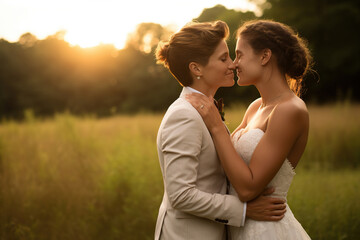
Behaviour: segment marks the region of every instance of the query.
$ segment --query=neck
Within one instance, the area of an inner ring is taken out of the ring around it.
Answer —
[[[202,93],[208,97],[212,96],[213,98],[216,93],[217,89],[218,88],[211,88],[206,86],[202,86],[198,84],[193,84],[188,87],[190,87]]]
[[[267,81],[262,81],[258,84],[255,85],[261,96],[262,100],[261,108],[271,105],[279,101],[284,97],[286,96],[293,95],[293,93],[289,87],[285,78],[280,75],[276,77],[272,78]]]

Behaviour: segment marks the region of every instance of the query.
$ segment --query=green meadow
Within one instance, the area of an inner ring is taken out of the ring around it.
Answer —
[[[7,120],[3,120],[0,125],[0,240],[11,240],[16,239],[53,240],[97,240],[101,239],[142,240],[152,239],[158,210],[163,192],[163,184],[156,151],[156,134],[162,118],[162,114],[117,115],[107,118],[97,118],[93,116],[77,117],[66,113],[57,115],[51,119],[41,119],[34,117],[31,111],[26,111],[26,121],[20,123]],[[295,215],[313,239],[359,239],[360,230],[360,105],[344,103],[335,105],[317,106],[309,106],[311,126],[309,140],[305,153],[296,170],[297,173],[288,196],[288,202]],[[240,105],[226,110],[226,119],[230,130],[234,130],[244,114],[245,107]]]

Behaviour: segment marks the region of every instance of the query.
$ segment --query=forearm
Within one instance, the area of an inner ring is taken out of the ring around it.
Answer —
[[[198,188],[197,181],[197,175],[198,161],[196,158],[176,153],[168,153],[164,153],[164,159],[166,163],[166,168],[164,171],[164,177],[165,187],[169,202],[172,207],[182,212],[216,221],[216,219],[223,219],[227,221],[227,224],[234,226],[240,226],[243,219],[243,203],[235,196],[220,194],[216,192],[206,192]]]
[[[237,153],[225,128],[220,126],[220,125],[211,129],[212,136],[218,155],[221,161],[223,167],[230,181],[238,194],[241,201],[246,202],[252,199],[258,195],[261,191],[263,187],[258,185],[255,180],[251,169],[244,161],[238,153]]]
[[[239,227],[243,224],[244,220],[243,218],[245,214],[243,214],[244,208],[244,203],[240,202],[238,198],[234,196],[222,194],[214,193],[209,193],[202,191],[195,187],[181,189],[176,193],[168,193],[173,197],[169,197],[170,204],[173,208],[185,213],[200,217],[209,219],[216,222],[216,219],[222,219],[227,221],[226,224]],[[175,199],[174,196],[178,196]]]

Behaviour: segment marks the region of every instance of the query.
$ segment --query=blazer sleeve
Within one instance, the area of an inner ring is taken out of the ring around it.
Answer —
[[[198,157],[201,151],[203,134],[203,121],[196,111],[192,109],[181,108],[172,112],[163,127],[161,135],[161,144],[160,148],[164,158],[164,182],[169,201],[172,207],[183,212],[212,220],[218,222],[234,226],[241,226],[243,218],[244,204],[235,196],[216,193],[208,193],[197,189],[196,182],[199,163]]]

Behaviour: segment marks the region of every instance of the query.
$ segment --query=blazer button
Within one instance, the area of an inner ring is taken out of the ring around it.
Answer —
[[[227,220],[216,218],[215,221],[220,222],[226,224],[228,223],[228,220]]]

